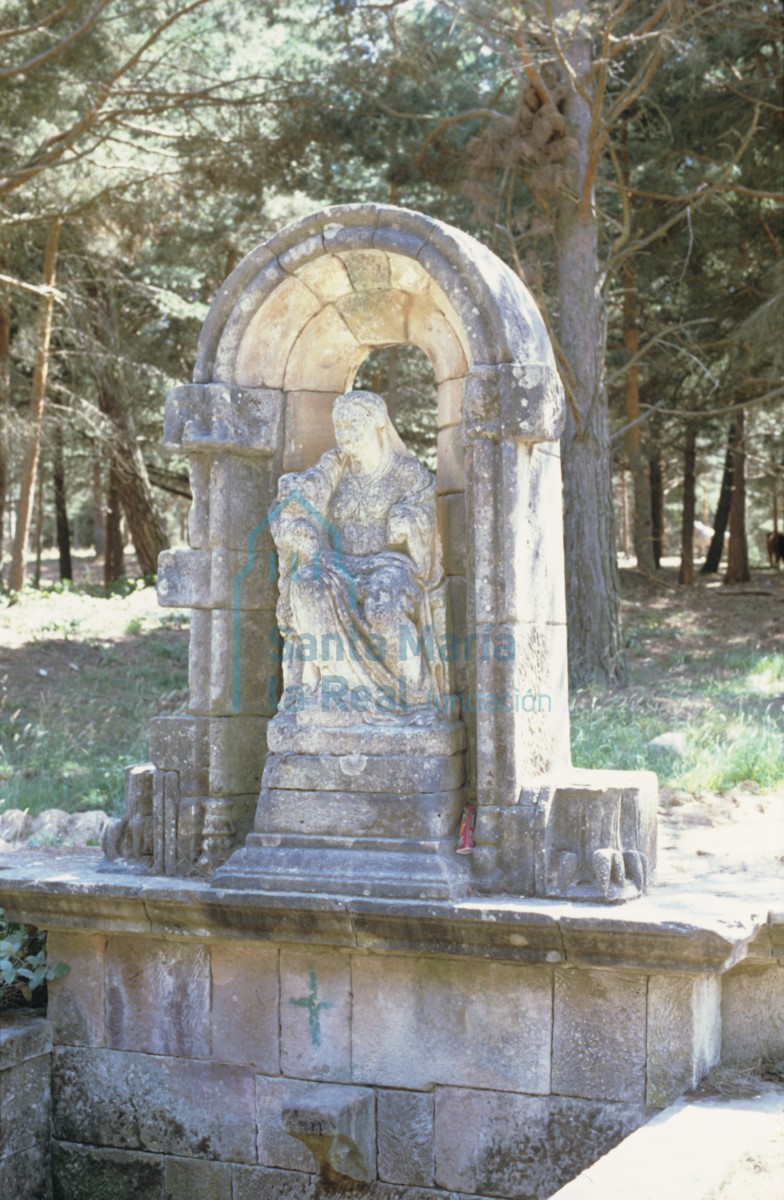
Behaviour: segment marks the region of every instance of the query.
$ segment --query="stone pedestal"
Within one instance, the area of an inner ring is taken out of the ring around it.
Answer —
[[[329,731],[300,725],[295,717],[279,714],[269,724],[269,748],[253,831],[245,843],[213,877],[213,886],[330,895],[387,896],[405,899],[458,899],[467,893],[469,866],[455,854],[458,825],[464,801],[465,729],[460,722],[431,725],[339,726]]]

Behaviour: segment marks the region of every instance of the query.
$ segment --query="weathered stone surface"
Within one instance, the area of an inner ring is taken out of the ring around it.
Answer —
[[[187,384],[174,387],[167,398],[164,419],[164,444],[169,448],[180,449],[189,454],[211,452],[230,449],[237,453],[258,456],[270,456],[274,454],[280,439],[283,413],[283,394],[274,390],[233,388],[222,385]]]
[[[360,792],[429,793],[459,788],[464,779],[464,760],[461,754],[416,759],[395,755],[370,755],[356,753],[348,755],[268,755],[264,772],[264,787],[269,788],[286,788],[294,790],[315,790],[344,791],[350,781],[352,788]]]
[[[267,511],[274,500],[275,474],[273,463],[224,453],[209,456],[208,497],[209,523],[206,541],[198,541],[191,536],[191,545],[245,551],[256,545],[257,553],[261,548],[266,552],[269,547]]]
[[[233,364],[234,379],[241,386],[277,388],[283,387],[285,371],[293,340],[309,319],[321,310],[323,304],[300,280],[292,276],[284,276],[267,268],[270,283],[279,282],[245,325]],[[221,354],[226,360],[226,369],[231,370],[229,356],[221,347]]]
[[[460,425],[462,417],[464,379],[460,378],[442,381],[438,386],[437,392],[438,418],[438,430],[451,426]]]
[[[204,946],[153,939],[113,937],[109,941],[106,951],[106,1042],[112,1049],[141,1051],[152,1054],[205,1058],[209,1056],[210,958],[208,949]]]
[[[747,966],[742,964],[722,976],[721,1014],[722,1028],[721,1060],[724,1064],[752,1066],[763,1060],[779,1060],[784,1058],[784,966],[777,963],[770,966]]]
[[[150,753],[152,761],[159,770],[175,770],[179,773],[181,793],[185,795],[206,795],[209,791],[209,723],[207,718],[172,716],[155,718],[150,723]]]
[[[232,1200],[232,1166],[228,1164],[168,1157],[164,1160],[165,1166],[165,1200]]]
[[[393,1087],[428,1090],[435,1083],[547,1093],[550,1089],[550,1048],[553,980],[548,969],[493,963],[466,962],[387,956],[356,958],[352,965],[353,998],[352,1059],[354,1080]],[[480,1029],[483,1036],[473,1039],[471,1055],[455,1053],[456,1039]],[[491,1005],[493,1021],[486,1020]]]
[[[283,1125],[287,1133],[303,1143],[312,1155],[319,1174],[364,1182],[376,1177],[376,1149],[374,1092],[370,1089],[350,1088],[339,1085],[325,1085],[284,1105],[281,1115]]]
[[[645,1092],[646,1041],[646,979],[628,973],[561,969],[556,971],[553,1023],[553,1040],[552,1091],[560,1094],[614,1101],[643,1101]]]
[[[47,1014],[53,1025],[55,1041],[59,1045],[75,1045],[100,1046],[105,1044],[104,956],[106,944],[105,936],[50,930],[47,936],[47,960],[50,965],[60,962],[66,963],[70,969],[67,976],[49,981]]]
[[[403,725],[356,725],[330,729],[327,740],[330,755],[353,755],[360,745],[365,756],[383,756],[392,755],[448,757],[464,749],[466,744],[465,726],[455,721],[426,725],[407,724]],[[279,712],[267,728],[267,740],[270,751],[283,754],[319,754],[323,750],[325,739],[323,729],[299,725],[294,718]]]
[[[280,959],[280,1002],[281,1070],[288,1077],[351,1082],[351,968],[348,956],[335,953],[325,953],[314,950],[300,952],[283,950]]]
[[[186,607],[209,610],[223,608],[246,611],[262,609],[273,614],[276,597],[274,581],[270,580],[270,540],[262,531],[249,555],[248,550],[196,549],[178,549],[166,551],[159,555],[157,581],[158,601],[161,606]]]
[[[66,1141],[53,1143],[53,1168],[54,1200],[119,1200],[126,1197],[136,1200],[161,1200],[164,1184],[164,1159],[159,1155],[70,1144]]]
[[[286,392],[316,391],[340,393],[347,387],[366,352],[334,306],[328,304],[306,324],[292,329],[295,338],[285,366],[284,385]]]
[[[287,394],[285,436],[283,456],[283,472],[301,471],[313,466],[325,452],[335,446],[335,436],[332,421],[332,409],[337,390],[315,391],[292,390]]]
[[[293,1171],[311,1173],[316,1169],[313,1156],[305,1145],[286,1131],[282,1115],[284,1108],[298,1104],[317,1094],[319,1089],[330,1085],[311,1082],[295,1081],[283,1078],[275,1079],[257,1075],[256,1082],[256,1107],[258,1131],[257,1161],[265,1166],[282,1168]]]
[[[719,1062],[721,1047],[721,980],[716,976],[653,975],[649,978],[647,1013],[647,1105],[654,1107],[664,1107],[690,1088],[695,1087],[703,1076]]]
[[[456,492],[464,492],[466,484],[464,457],[465,453],[464,449],[462,428],[459,424],[438,430],[437,440],[438,448],[437,471],[438,495]]]
[[[438,504],[439,523],[444,554],[444,567],[447,575],[464,575],[466,571],[467,557],[467,542],[465,497],[463,493],[455,493],[439,497]]]
[[[297,266],[296,276],[311,289],[324,304],[329,303],[353,292],[352,285],[345,265],[337,255],[324,254],[319,258],[302,266]]]
[[[54,1136],[62,1140],[123,1149],[136,1149],[185,1157],[236,1162],[256,1162],[253,1070],[226,1064],[106,1050],[70,1048],[54,1051],[52,1083]]]
[[[211,996],[211,1047],[213,1059],[231,1063],[250,1064],[263,1073],[276,1074],[280,1069],[278,949],[274,947],[223,941],[210,947],[212,989]]]
[[[281,1170],[264,1167],[235,1167],[233,1178],[234,1193],[233,1200],[270,1200],[317,1200],[317,1180],[314,1175],[296,1171]]]
[[[0,1015],[0,1062],[3,1070],[20,1063],[49,1053],[52,1048],[52,1025],[49,1020],[25,1010],[5,1010]]]
[[[464,398],[466,434],[470,436],[521,438],[533,442],[554,441],[559,438],[563,428],[565,410],[563,386],[554,363],[527,362],[475,368],[467,375]]]
[[[375,291],[370,295],[364,292],[345,297],[336,303],[336,309],[359,343],[372,345],[404,343],[408,341],[408,321],[410,298],[405,292],[390,290]]]
[[[461,378],[467,373],[468,365],[461,340],[449,320],[434,303],[429,295],[413,297],[408,314],[409,341],[419,347],[431,361],[437,384],[448,379]]]
[[[0,1059],[0,1156],[12,1155],[37,1146],[43,1155],[48,1145],[51,1108],[50,1075],[50,1054],[43,1054],[6,1067]]]
[[[9,1200],[52,1200],[50,1155],[48,1145],[45,1152],[37,1146],[0,1158],[0,1195]]]
[[[330,792],[324,791],[303,792],[263,789],[259,801],[259,816],[267,833],[303,832],[352,837],[399,837],[401,830],[405,830],[407,839],[439,839],[456,833],[464,799],[461,791],[396,796],[389,793]]]
[[[618,1143],[647,1118],[643,1105],[607,1104],[562,1097],[536,1097],[458,1088],[437,1088],[435,1100],[435,1144],[436,1182],[440,1187],[484,1195],[530,1200],[547,1196]]]
[[[522,791],[520,809],[527,814],[527,839],[533,848],[535,894],[561,898],[619,900],[646,892],[653,882],[656,863],[656,831],[658,784],[653,772],[580,771],[572,768],[535,783]]]
[[[382,1089],[376,1093],[377,1111],[378,1169],[380,1179],[393,1183],[411,1185],[432,1186],[434,1182],[434,1094]]]

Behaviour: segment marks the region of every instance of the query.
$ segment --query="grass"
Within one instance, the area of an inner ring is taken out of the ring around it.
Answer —
[[[582,767],[655,770],[661,785],[691,793],[726,791],[747,780],[766,790],[784,785],[784,654],[772,651],[767,644],[726,646],[724,630],[683,620],[680,610],[654,614],[631,610],[626,617],[626,637],[631,686],[606,694],[579,693],[572,702],[572,740],[574,764]],[[686,735],[686,753],[681,757],[664,753],[649,745],[656,736],[676,730]]]
[[[73,811],[100,808],[115,814],[123,809],[123,768],[148,759],[148,727],[151,716],[183,710],[187,697],[187,617],[158,609],[153,589],[105,599],[72,589],[67,594],[25,593],[17,604],[0,609],[0,638],[14,630],[14,644],[0,656],[0,811],[16,808],[28,809],[33,815],[52,807]]]
[[[154,589],[129,585],[110,598],[75,588],[25,592],[15,604],[0,602],[0,811],[20,807],[34,814],[52,806],[70,811],[100,808],[116,814],[123,808],[123,768],[147,760],[149,720],[156,715],[184,711],[187,701],[187,612],[158,609]],[[572,701],[572,742],[575,765],[595,768],[655,770],[663,786],[695,794],[728,790],[747,780],[764,790],[784,786],[784,655],[770,647],[781,643],[780,635],[756,640],[756,617],[753,613],[732,643],[726,639],[726,608],[703,593],[702,601],[714,608],[688,610],[701,599],[678,592],[660,602],[655,595],[625,602],[625,625],[631,686],[608,693],[579,692]],[[686,734],[685,756],[663,755],[649,745],[657,735],[675,730]]]

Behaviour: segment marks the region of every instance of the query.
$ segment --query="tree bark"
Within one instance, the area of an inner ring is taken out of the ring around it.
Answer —
[[[658,451],[651,454],[649,462],[649,473],[651,497],[652,545],[655,567],[659,569],[664,552],[664,496],[663,475],[660,455]]]
[[[729,526],[730,534],[726,572],[723,579],[724,583],[742,583],[750,581],[750,577],[745,520],[745,412],[741,408],[736,415],[735,422],[737,434],[733,451],[732,485],[729,518]]]
[[[624,437],[630,472],[632,476],[634,501],[633,512],[633,542],[638,568],[651,573],[655,570],[656,564],[653,551],[653,526],[651,510],[651,493],[646,461],[642,452],[639,392],[639,371],[636,362],[628,368],[625,378],[625,405],[627,422],[637,422],[626,430]],[[637,325],[637,288],[635,259],[628,258],[622,274],[624,344],[629,360],[633,359],[639,349],[639,337]]]
[[[99,452],[99,442],[93,442],[92,483],[93,515],[93,543],[96,555],[104,554],[104,538],[105,520],[103,486],[101,463]]]
[[[56,520],[56,531],[59,557],[60,581],[73,580],[71,554],[71,535],[67,511],[65,467],[64,458],[64,440],[62,420],[58,418],[55,424],[53,454],[53,485]]]
[[[105,509],[104,544],[105,549],[104,568],[104,585],[108,589],[125,573],[124,550],[121,529],[122,514],[116,468],[110,465],[107,498]]]
[[[730,428],[719,497],[713,523],[714,533],[704,562],[700,570],[700,574],[714,574],[718,572],[724,547],[725,534],[728,522],[732,492],[734,450],[738,435],[736,422],[732,421]]]
[[[683,498],[681,539],[681,558],[678,582],[685,586],[693,586],[695,581],[694,570],[694,531],[696,492],[695,484],[696,476],[696,426],[690,421],[686,427],[684,451]]]
[[[555,251],[558,282],[560,344],[574,379],[573,412],[570,406],[562,442],[564,484],[566,584],[570,681],[574,687],[623,683],[626,675],[622,649],[607,402],[603,377],[606,340],[606,313],[602,295],[598,254],[598,228],[592,187],[585,182],[592,174],[591,107],[586,97],[573,88],[567,96],[564,111],[568,132],[577,142],[569,161],[572,175],[569,186],[560,188],[556,217]],[[580,36],[564,47],[570,66],[583,88],[590,87],[591,50],[588,40]]]
[[[141,572],[146,576],[154,576],[157,570],[158,555],[170,545],[155,502],[147,471],[136,438],[130,413],[118,402],[113,388],[104,385],[99,388],[99,400],[101,411],[111,420],[112,432],[110,450],[111,462],[121,506],[126,518]]]
[[[43,285],[49,290],[41,300],[38,334],[30,400],[31,430],[22,473],[21,489],[9,577],[9,587],[15,591],[21,591],[25,582],[27,546],[39,459],[53,314],[57,256],[60,226],[60,218],[54,218],[48,225],[44,254]]]
[[[34,546],[35,550],[34,565],[33,585],[36,590],[40,588],[43,539],[44,509],[44,498],[43,473],[39,472],[36,479],[36,517],[34,529]]]
[[[0,582],[2,578],[2,558],[4,538],[7,489],[8,487],[8,417],[11,399],[10,392],[10,291],[6,285],[0,288]]]

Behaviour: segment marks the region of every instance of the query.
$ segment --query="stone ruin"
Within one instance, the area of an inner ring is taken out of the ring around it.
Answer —
[[[365,204],[325,210],[292,226],[246,257],[219,292],[203,330],[193,384],[176,388],[166,404],[165,440],[191,462],[190,547],[161,556],[160,600],[191,608],[189,712],[152,722],[152,763],[128,771],[125,815],[106,831],[106,859],[2,864],[0,902],[10,918],[46,927],[51,961],[70,963],[70,974],[50,984],[51,1057],[44,1033],[22,1063],[23,1094],[51,1079],[52,1177],[60,1200],[188,1199],[371,1200],[544,1200],[696,1084],[714,1064],[784,1056],[784,919],[755,903],[657,888],[625,905],[651,884],[655,862],[655,776],[578,770],[570,766],[559,447],[563,399],[544,325],[523,284],[489,252],[464,234],[413,212]],[[438,387],[438,458],[435,479],[408,451],[378,395],[352,391],[359,365],[374,346],[415,344],[431,359]],[[29,1154],[15,1141],[0,1182],[23,1177]],[[41,1136],[50,1129],[45,1099],[37,1105]]]
[[[160,556],[159,602],[191,608],[188,715],[155,719],[151,731],[151,764],[128,771],[125,816],[109,828],[104,844],[109,859],[134,860],[161,874],[213,876],[216,886],[267,891],[451,900],[479,894],[621,901],[644,893],[655,869],[657,788],[653,774],[576,770],[570,757],[559,437],[565,401],[544,323],[527,290],[510,269],[471,237],[417,213],[371,204],[324,210],[282,231],[243,260],[219,291],[203,328],[193,383],[175,388],[166,403],[165,443],[188,456],[193,495],[188,548]],[[434,480],[406,450],[389,418],[379,416],[366,453],[389,460],[365,471],[335,442],[336,401],[350,391],[360,365],[373,349],[404,344],[418,346],[432,363],[438,390],[437,472]],[[371,513],[347,499],[351,478],[370,488]],[[470,854],[455,855],[462,813],[469,824]],[[292,627],[291,593],[300,614]]]

